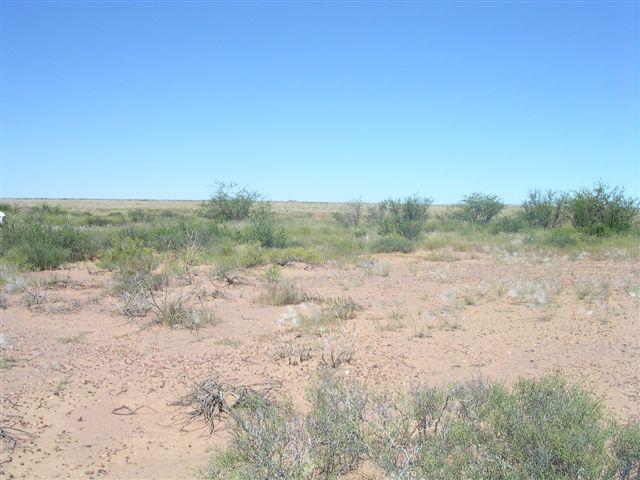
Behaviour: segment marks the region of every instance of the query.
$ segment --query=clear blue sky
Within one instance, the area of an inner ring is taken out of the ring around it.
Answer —
[[[277,200],[346,200],[359,196],[370,201],[417,192],[433,197],[437,203],[455,202],[471,191],[495,192],[509,202],[519,201],[531,187],[573,189],[600,180],[625,187],[628,193],[639,195],[639,2],[365,3],[158,3],[2,2],[2,193],[4,197],[205,198],[215,179],[243,182]]]

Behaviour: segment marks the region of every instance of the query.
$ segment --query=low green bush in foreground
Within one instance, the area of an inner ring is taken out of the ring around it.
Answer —
[[[203,476],[209,479],[334,479],[356,472],[365,461],[375,472],[375,478],[408,479],[637,479],[640,474],[640,427],[636,423],[621,427],[606,417],[601,404],[592,394],[579,387],[569,385],[561,376],[553,375],[534,380],[520,379],[512,388],[476,381],[454,385],[448,388],[420,387],[393,395],[374,394],[363,389],[357,381],[341,378],[334,372],[323,371],[312,381],[308,390],[309,410],[305,415],[293,408],[290,403],[260,399],[248,408],[246,403],[229,413],[233,419],[230,443],[226,449],[217,452]]]

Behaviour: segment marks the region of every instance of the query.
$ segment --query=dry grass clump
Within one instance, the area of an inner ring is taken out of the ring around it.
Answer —
[[[327,367],[336,368],[343,364],[349,364],[353,362],[355,356],[356,346],[356,342],[355,335],[349,334],[343,330],[336,333],[324,333],[322,337],[323,343],[323,347],[320,364]]]
[[[282,278],[280,270],[274,266],[265,271],[262,276],[263,291],[257,298],[258,302],[266,305],[283,306],[298,304],[303,302],[307,299],[304,294],[294,283],[289,280]]]
[[[357,313],[358,312],[363,310],[363,306],[355,301],[350,297],[330,297],[321,299],[322,309],[323,314],[341,321],[344,321],[355,318]]]
[[[151,309],[155,317],[155,323],[172,327],[181,326],[190,329],[196,329],[202,326],[216,323],[217,319],[214,311],[204,308],[202,298],[197,290],[192,290],[186,293],[181,290],[176,294],[170,295],[166,288],[164,294],[160,299],[152,290],[149,290]],[[200,303],[201,307],[195,308],[190,305],[195,296]]]
[[[295,366],[299,365],[311,359],[312,356],[311,347],[305,344],[297,343],[291,340],[281,343],[275,344],[273,356],[276,361],[287,361],[288,365]]]
[[[47,293],[42,283],[36,280],[32,280],[28,277],[24,277],[24,282],[17,289],[22,292],[22,301],[24,305],[31,309],[39,310],[42,309],[49,300]]]
[[[603,280],[595,279],[589,279],[589,280],[578,283],[575,287],[577,298],[591,303],[603,303],[610,297],[610,287],[609,283]]]

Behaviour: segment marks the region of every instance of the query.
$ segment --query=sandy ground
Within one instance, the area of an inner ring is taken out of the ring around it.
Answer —
[[[308,266],[296,263],[282,268],[283,275],[295,281],[304,291],[325,296],[349,296],[365,307],[334,339],[280,322],[288,307],[263,306],[254,301],[261,289],[259,269],[242,273],[248,285],[227,287],[210,279],[211,267],[198,267],[193,283],[210,295],[216,288],[224,290],[226,298],[214,299],[208,294],[207,306],[214,309],[220,322],[195,332],[155,325],[144,329],[151,317],[130,321],[114,312],[115,299],[107,292],[111,273],[82,265],[55,273],[60,282],[47,291],[49,301],[39,308],[26,308],[21,292],[9,293],[6,309],[2,310],[2,357],[13,359],[13,365],[1,371],[2,414],[5,424],[12,415],[18,427],[35,435],[21,442],[10,456],[4,451],[0,468],[7,478],[191,478],[207,463],[214,445],[224,444],[224,431],[209,437],[203,430],[183,431],[169,402],[185,392],[191,382],[210,376],[245,384],[267,381],[281,381],[283,391],[300,403],[308,379],[318,367],[325,344],[344,340],[355,344],[354,362],[339,367],[341,374],[355,377],[374,388],[400,389],[415,383],[441,384],[478,377],[509,383],[519,376],[534,377],[553,371],[563,371],[572,381],[584,383],[601,398],[610,413],[623,420],[640,415],[640,323],[638,290],[640,269],[634,260],[614,257],[604,260],[528,257],[521,254],[444,252],[436,254],[380,255],[354,265]],[[310,346],[312,359],[295,366],[273,354],[286,344]],[[140,408],[135,415],[114,415],[118,407]],[[317,305],[297,306],[298,311],[313,311]],[[40,277],[50,278],[54,272],[41,272]]]

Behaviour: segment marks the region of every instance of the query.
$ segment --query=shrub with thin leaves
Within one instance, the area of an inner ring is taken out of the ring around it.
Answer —
[[[466,195],[458,206],[460,218],[466,221],[477,224],[487,224],[503,210],[505,205],[497,195],[477,193]]]
[[[103,267],[117,270],[120,275],[125,276],[151,272],[157,265],[157,260],[152,249],[144,246],[140,239],[123,238],[115,242],[114,246],[101,254],[100,263]]]
[[[614,457],[609,474],[613,477],[622,480],[640,479],[640,424],[636,421],[622,427],[615,433],[612,445],[612,449]]]
[[[212,480],[305,480],[311,478],[312,465],[309,450],[310,443],[303,416],[296,412],[290,404],[286,403],[277,404],[256,399],[254,404],[233,412],[235,422],[231,431],[230,445],[226,450],[217,452],[207,470],[203,472],[205,477]]]
[[[561,225],[563,219],[566,214],[567,198],[566,194],[549,190],[544,191],[540,190],[534,190],[528,193],[527,199],[522,203],[522,217],[527,226],[535,228],[542,228],[547,229],[557,227]]]
[[[364,458],[367,448],[364,429],[364,418],[367,396],[359,383],[338,377],[334,371],[325,368],[313,381],[308,390],[308,398],[312,408],[307,417],[307,429],[311,444],[311,453],[319,478],[330,479],[354,470],[358,467]]]
[[[402,199],[389,199],[382,202],[375,208],[370,210],[369,215],[369,220],[376,224],[378,229],[379,234],[384,236],[396,234],[408,239],[417,239],[425,227],[425,223],[428,217],[428,211],[433,201],[429,198],[413,195]]]
[[[202,202],[199,213],[203,217],[219,221],[225,221],[244,220],[249,218],[258,210],[265,207],[264,203],[265,199],[263,195],[246,187],[233,182],[228,183],[224,182],[216,182],[216,190],[210,199]]]
[[[562,376],[550,375],[536,380],[520,379],[511,388],[478,380],[441,387],[419,386],[397,394],[369,394],[355,382],[323,370],[313,380],[308,391],[309,411],[305,416],[293,411],[288,404],[278,406],[271,404],[249,423],[244,421],[233,427],[233,439],[228,449],[216,454],[210,478],[303,478],[308,479],[355,478],[363,461],[374,467],[374,478],[402,479],[551,479],[558,480],[587,479],[637,479],[640,467],[640,429],[636,423],[621,427],[605,417],[602,405],[588,390],[569,384]]]
[[[85,260],[95,256],[99,247],[87,230],[66,225],[53,225],[38,217],[30,220],[26,219],[20,219],[8,222],[0,229],[0,253],[3,257],[7,257],[17,264],[27,269],[40,270],[55,269],[64,263]]]
[[[626,196],[623,188],[619,187],[612,188],[604,184],[598,183],[591,189],[583,189],[573,194],[568,203],[568,213],[573,226],[583,229],[588,233],[601,236],[611,233],[622,232],[631,228],[637,215],[640,203],[638,199]]]
[[[247,238],[250,242],[254,242],[265,248],[284,248],[287,242],[287,238],[285,230],[283,226],[278,224],[272,213],[264,213],[255,217],[251,220],[246,233]]]
[[[398,234],[389,234],[391,235],[382,236],[375,240],[371,245],[371,250],[376,253],[395,253],[399,252],[404,253],[411,253],[415,248],[415,243],[412,241]]]

